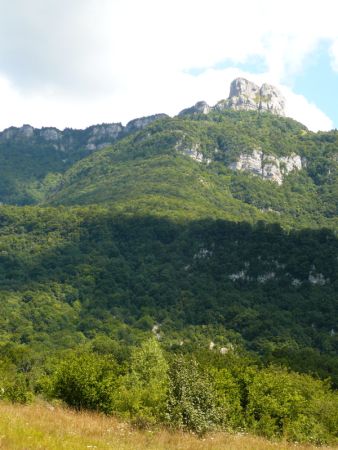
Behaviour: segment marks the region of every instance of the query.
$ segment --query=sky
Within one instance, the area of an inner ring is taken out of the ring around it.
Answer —
[[[286,97],[287,115],[303,123],[314,131],[338,128],[338,0],[332,0],[202,0],[0,0],[0,129],[28,124],[38,127],[47,126],[81,128],[99,123],[126,122],[135,118],[162,112],[173,115],[203,99],[211,105],[228,96],[230,83],[234,78],[241,76],[260,84],[264,82],[276,85]]]

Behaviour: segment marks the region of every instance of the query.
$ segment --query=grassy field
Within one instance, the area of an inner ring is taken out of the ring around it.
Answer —
[[[41,404],[26,406],[11,405],[0,403],[0,449],[11,450],[67,450],[96,449],[141,450],[145,449],[162,450],[178,449],[185,450],[209,450],[213,449],[236,450],[288,450],[292,449],[305,450],[313,449],[316,447],[278,442],[270,442],[260,438],[247,435],[231,435],[224,433],[215,433],[200,439],[188,433],[170,432],[166,430],[150,431],[139,431],[132,428],[128,424],[113,418],[86,412],[78,413],[67,409]],[[320,447],[325,450],[330,447]]]

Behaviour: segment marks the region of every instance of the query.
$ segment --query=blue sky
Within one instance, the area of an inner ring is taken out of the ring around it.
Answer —
[[[305,96],[309,100],[314,103],[332,119],[334,127],[338,129],[338,74],[332,67],[329,48],[329,44],[323,43],[316,51],[308,56],[306,60],[302,71],[296,75],[292,81],[292,87],[294,91]]]
[[[266,82],[278,86],[286,97],[287,114],[314,130],[326,130],[338,125],[338,0],[243,0],[239,3],[228,0],[174,0],[167,2],[156,0],[29,0],[0,0],[0,96],[2,107],[0,111],[0,129],[29,123],[36,127],[47,126],[82,128],[100,122],[126,122],[134,118],[162,112],[172,115],[200,100],[205,100],[211,105],[227,97],[231,80],[242,75],[258,84]]]
[[[332,57],[330,53],[330,43],[325,41],[320,43],[314,51],[307,55],[303,62],[301,70],[286,76],[281,82],[292,89],[294,93],[302,95],[310,102],[314,104],[331,119],[333,127],[338,128],[338,72],[333,69],[332,64]],[[200,76],[207,70],[212,69],[217,71],[234,68],[242,72],[256,76],[264,76],[268,69],[265,58],[254,55],[248,57],[246,61],[241,63],[236,63],[230,59],[226,59],[217,63],[211,68],[193,68],[188,70],[189,74],[196,77]]]

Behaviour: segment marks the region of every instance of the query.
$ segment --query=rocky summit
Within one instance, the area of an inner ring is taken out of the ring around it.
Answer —
[[[231,108],[237,110],[248,110],[267,111],[281,116],[285,116],[285,99],[277,88],[269,84],[265,83],[260,87],[252,82],[242,78],[237,78],[231,83],[230,90],[230,94],[227,100],[218,103],[215,108],[221,110]]]
[[[206,102],[200,101],[193,106],[180,112],[179,116],[193,114],[208,114],[211,110],[222,111],[227,109],[269,112],[281,116],[285,116],[285,99],[279,90],[275,86],[265,83],[261,86],[259,86],[252,82],[243,78],[237,78],[231,82],[229,97],[225,100],[221,100],[213,107],[209,106]]]

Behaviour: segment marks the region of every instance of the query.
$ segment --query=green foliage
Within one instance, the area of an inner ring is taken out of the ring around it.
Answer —
[[[124,415],[142,425],[162,422],[164,413],[169,424],[201,434],[211,429],[251,429],[264,435],[301,441],[334,442],[337,437],[337,396],[320,380],[285,370],[265,366],[272,362],[323,379],[328,378],[338,387],[338,312],[337,167],[338,131],[313,134],[295,121],[263,113],[226,111],[156,121],[145,129],[125,137],[111,147],[87,155],[84,137],[73,130],[66,132],[77,141],[73,152],[67,154],[42,144],[36,135],[33,141],[0,142],[0,201],[22,205],[37,203],[44,206],[0,207],[0,320],[1,398],[26,403],[32,392],[58,398],[77,409],[83,408]],[[268,154],[282,157],[297,152],[305,163],[303,170],[287,175],[282,186],[228,168],[230,162],[258,147]],[[209,162],[197,162],[186,155],[186,149],[197,149]],[[155,324],[160,341],[149,339]]]
[[[15,366],[5,361],[0,361],[0,400],[6,400],[10,401],[14,403],[20,403],[24,404],[29,402],[33,399],[33,394],[30,387],[28,377],[24,373],[17,371]]]
[[[266,220],[279,222],[286,226],[304,227],[309,226],[332,226],[331,221],[337,214],[335,195],[337,191],[337,132],[326,133],[324,140],[320,134],[309,133],[302,125],[290,120],[263,113],[224,111],[207,115],[181,117],[156,121],[144,130],[126,137],[110,148],[97,152],[74,165],[65,175],[59,189],[49,197],[48,203],[69,205],[113,202],[117,209],[137,213],[155,211],[161,215],[173,215],[181,217],[219,217],[231,219],[240,217],[248,221],[262,218]],[[230,170],[227,166],[236,159],[240,153],[247,153],[261,147],[267,155],[285,156],[295,152],[304,158],[305,168],[286,177],[283,186]],[[195,147],[211,164],[199,163],[184,155],[184,151]]]
[[[212,383],[211,379],[207,374],[203,374],[196,360],[187,360],[180,357],[178,357],[172,362],[169,373],[170,378],[167,411],[167,419],[170,424],[183,429],[192,431],[198,434],[202,434],[215,428],[222,422],[222,417],[221,413],[217,407],[217,399],[216,392]]]
[[[222,419],[223,426],[231,430],[240,429],[244,427],[243,414],[243,408],[241,402],[242,393],[239,381],[229,368],[224,368],[216,370],[215,368],[211,368],[211,376],[216,394],[218,408],[219,408]]]
[[[325,443],[327,439],[337,437],[338,423],[338,398],[336,394],[331,397],[325,384],[308,376],[290,373],[285,370],[272,367],[262,370],[256,374],[248,388],[248,403],[247,414],[249,426],[255,431],[269,437],[281,436],[298,441],[308,441],[320,444]],[[329,399],[331,409],[330,414],[324,413],[326,403]]]
[[[110,413],[113,409],[113,397],[116,381],[116,367],[114,361],[101,358],[94,354],[86,353],[81,353],[77,354],[73,352],[63,360],[62,360],[56,368],[52,383],[52,395],[66,402],[68,405],[77,409],[88,409]]]
[[[126,348],[139,343],[155,322],[160,323],[164,341],[176,346],[183,339],[185,348],[208,347],[211,340],[219,346],[239,343],[263,355],[267,361],[280,361],[296,369],[319,374],[323,379],[329,376],[338,384],[337,355],[337,306],[336,297],[338,240],[330,230],[309,230],[285,231],[280,226],[261,222],[254,224],[210,219],[206,220],[179,222],[158,217],[129,217],[101,207],[81,208],[20,208],[2,207],[0,213],[0,342],[25,345],[41,353],[57,348],[70,348],[101,336],[107,336],[119,343],[112,354],[120,360],[127,359]],[[318,275],[325,284],[316,285],[309,281],[310,275]],[[317,364],[310,364],[314,357],[306,358],[309,349],[315,350]]]
[[[133,349],[127,373],[119,380],[117,389],[114,396],[114,400],[115,410],[119,413],[135,419],[138,425],[158,422],[163,417],[168,385],[168,366],[158,342],[153,338],[143,342],[141,346]]]

